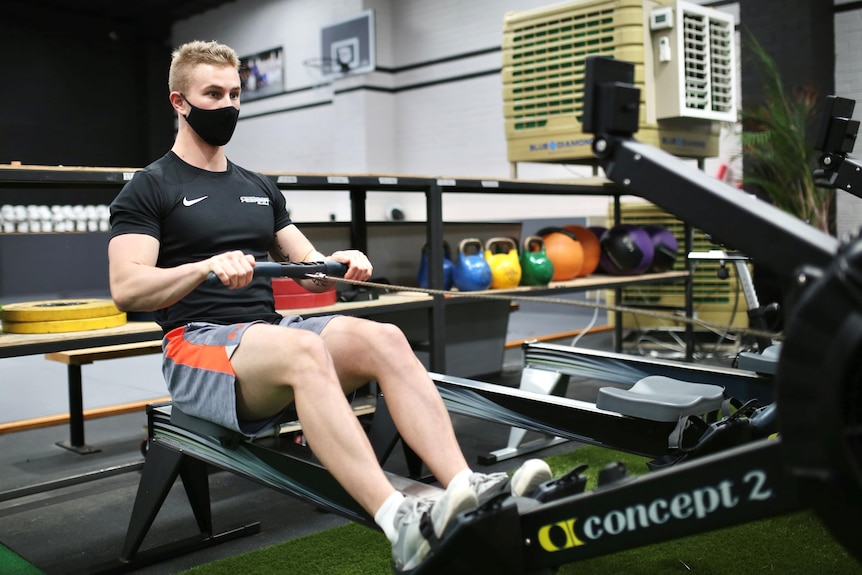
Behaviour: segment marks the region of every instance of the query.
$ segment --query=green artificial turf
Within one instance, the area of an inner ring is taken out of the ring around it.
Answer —
[[[706,575],[744,575],[764,573],[787,574],[860,575],[862,568],[845,550],[834,541],[813,513],[806,511],[732,527],[662,543],[623,551],[562,566],[558,575],[606,575],[619,573],[629,575],[701,574]],[[275,572],[284,575],[391,575],[389,544],[382,533],[353,523],[245,554],[199,566],[187,571],[183,575],[268,575]],[[577,465],[587,463],[588,490],[594,488],[598,470],[610,462],[623,461],[631,474],[646,473],[646,458],[589,446],[569,453],[546,458],[557,477]]]
[[[42,571],[38,569],[20,556],[0,543],[0,574],[5,575],[44,575]]]

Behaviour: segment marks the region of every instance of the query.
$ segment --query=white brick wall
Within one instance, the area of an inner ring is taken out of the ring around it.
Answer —
[[[237,131],[227,150],[232,160],[255,170],[340,173],[400,173],[442,176],[504,178],[509,176],[503,125],[500,76],[503,20],[505,12],[529,9],[549,3],[544,0],[451,0],[428,2],[413,0],[380,0],[325,2],[310,0],[241,0],[182,22],[173,29],[174,45],[196,38],[217,39],[234,47],[241,56],[284,45],[287,94],[244,103]],[[318,55],[318,30],[322,26],[370,8],[375,10],[378,66],[382,72],[335,81],[333,90],[294,91],[313,82],[301,61]],[[570,212],[573,217],[606,214],[607,198],[547,198],[525,202],[512,197],[478,198],[453,193],[444,203],[444,217],[451,220],[553,217]],[[330,212],[346,219],[349,213],[347,196],[337,194],[335,202],[320,202],[320,194],[291,194],[291,210],[298,220],[328,219]],[[367,206],[370,218],[381,218],[390,203],[402,205],[410,219],[424,219],[424,197],[414,193],[370,196]],[[589,175],[589,169],[540,164],[523,168],[522,178],[556,178]],[[395,94],[374,90],[346,91],[355,86],[395,88]],[[456,81],[446,80],[483,73],[492,74]],[[464,53],[491,52],[464,58]],[[431,65],[427,63],[448,58],[456,59]],[[441,82],[427,87],[411,87],[432,82]],[[317,102],[325,105],[296,109]]]
[[[398,48],[397,65],[400,66],[492,47],[501,45],[504,14],[510,11],[521,11],[557,3],[553,0],[451,0],[397,0],[392,3],[396,24],[393,30],[393,37]]]
[[[500,69],[503,18],[507,11],[521,11],[552,4],[553,0],[240,0],[175,25],[173,36],[174,45],[195,38],[223,40],[244,55],[279,46],[285,47],[287,94],[243,104],[240,124],[227,152],[234,161],[256,170],[340,173],[387,173],[504,178],[509,176],[502,110],[501,81],[498,73],[451,81],[457,78]],[[378,73],[336,81],[330,89],[295,91],[312,84],[312,76],[302,61],[318,55],[319,27],[355,15],[366,9],[375,9]],[[571,216],[599,216],[606,213],[606,199],[543,197],[540,201],[500,196],[473,197],[450,193],[443,202],[446,219],[511,219]],[[845,97],[862,99],[862,10],[836,15],[836,92]],[[350,216],[346,194],[336,194],[334,201],[320,202],[320,194],[291,194],[291,207],[297,220],[328,219],[331,212],[344,219]],[[402,205],[410,219],[424,219],[424,198],[418,194],[381,194],[368,198],[368,217],[380,220],[391,202]],[[546,164],[520,164],[521,179],[564,178],[591,174],[589,168]],[[839,231],[854,230],[862,221],[862,200],[843,194],[839,194]],[[729,136],[723,139],[721,157],[706,160],[706,172],[713,175],[721,162],[734,163],[739,145]],[[738,16],[738,4],[698,0],[698,4],[715,5]],[[347,91],[356,86],[381,88]],[[324,105],[301,108],[317,102]]]
[[[836,94],[842,97],[857,100],[854,116],[856,120],[862,119],[862,60],[859,55],[862,50],[862,9],[837,13],[835,20],[835,80]],[[862,199],[845,192],[838,192],[836,199],[836,220],[838,237],[843,239],[849,235],[858,234],[862,221]],[[858,154],[860,147],[858,141],[854,152]]]

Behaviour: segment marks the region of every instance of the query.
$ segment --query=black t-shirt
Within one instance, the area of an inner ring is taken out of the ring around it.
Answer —
[[[257,261],[265,261],[275,233],[290,224],[283,195],[269,179],[229,162],[226,172],[213,172],[196,168],[184,162],[172,151],[135,174],[111,204],[111,237],[132,233],[152,236],[161,242],[156,266],[166,268],[203,260],[231,249],[253,255]],[[155,318],[165,332],[193,321],[227,324],[259,320],[276,322],[282,318],[275,310],[271,281],[267,278],[255,278],[247,287],[231,291],[224,286],[202,284],[180,301],[169,307],[155,312]]]

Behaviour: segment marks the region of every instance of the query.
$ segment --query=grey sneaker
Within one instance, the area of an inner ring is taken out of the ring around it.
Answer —
[[[470,478],[470,485],[477,497],[480,504],[489,500],[501,493],[508,491],[511,495],[521,497],[528,497],[543,483],[552,479],[552,474],[550,468],[546,462],[540,459],[531,459],[524,462],[511,478],[505,473],[493,473],[489,474],[473,473]]]
[[[449,488],[437,501],[408,496],[397,510],[394,522],[398,532],[398,538],[392,549],[394,567],[400,571],[413,569],[418,566],[437,542],[443,538],[452,520],[462,512],[475,508],[478,504],[475,493],[467,486]]]

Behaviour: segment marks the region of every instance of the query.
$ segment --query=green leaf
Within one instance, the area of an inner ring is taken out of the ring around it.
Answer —
[[[817,91],[807,85],[791,91],[786,90],[775,62],[758,41],[750,33],[745,46],[757,65],[764,96],[763,103],[743,107],[740,116],[743,128],[741,140],[743,159],[746,165],[745,185],[758,187],[779,208],[829,233],[829,214],[835,191],[830,189],[816,187],[812,173],[817,164],[818,153],[814,149],[809,130],[813,124],[818,98]]]

